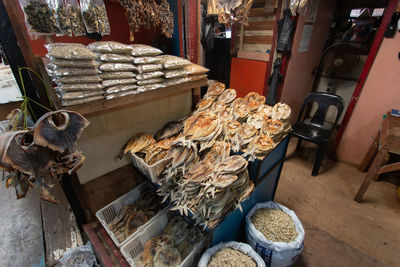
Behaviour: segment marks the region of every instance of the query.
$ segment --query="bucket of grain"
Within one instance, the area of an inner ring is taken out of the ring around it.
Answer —
[[[246,237],[247,241],[251,246],[262,258],[265,262],[267,266],[289,266],[293,264],[304,248],[304,229],[300,221],[294,212],[284,206],[274,202],[270,201],[263,203],[258,203],[250,210],[246,216]]]
[[[223,242],[219,243],[208,249],[204,252],[198,264],[198,267],[209,267],[232,266],[261,267],[265,267],[266,266],[262,259],[248,244],[233,241],[229,242]]]

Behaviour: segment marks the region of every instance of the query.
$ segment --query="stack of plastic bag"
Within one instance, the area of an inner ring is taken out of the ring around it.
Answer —
[[[140,44],[131,44],[132,51],[131,53],[134,58],[134,63],[138,70],[137,80],[138,88],[138,92],[144,92],[150,90],[154,90],[160,88],[165,87],[164,82],[162,68],[163,70],[163,65],[161,64],[161,60],[157,56],[163,53],[158,49],[148,45]]]
[[[178,57],[171,55],[162,55],[157,57],[161,60],[162,65],[164,69],[163,72],[163,76],[165,77],[165,81],[164,82],[165,86],[171,86],[180,84],[185,83],[190,81],[190,78],[186,77],[188,76],[190,72],[183,67],[185,67],[191,64],[191,62],[183,58]]]
[[[137,88],[138,89],[136,76],[138,71],[137,67],[133,64],[134,58],[131,54],[131,47],[128,45],[112,41],[100,41],[89,44],[89,48],[98,55],[101,62],[100,68],[101,72],[100,76],[103,80],[102,83],[105,89],[105,99],[111,99],[137,93]]]
[[[98,66],[97,55],[85,46],[81,44],[61,43],[55,43],[46,45],[48,52],[47,56],[51,62],[47,66],[48,71],[54,82],[57,84],[56,91],[60,97],[63,106],[69,106],[81,104],[105,98],[104,97],[104,87],[101,83]]]
[[[192,63],[192,64],[185,66],[184,69],[185,70],[188,72],[188,76],[187,77],[192,81],[200,80],[203,79],[207,78],[207,74],[206,73],[210,70],[202,66],[195,64]]]

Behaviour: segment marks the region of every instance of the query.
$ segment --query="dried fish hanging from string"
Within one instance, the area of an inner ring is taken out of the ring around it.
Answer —
[[[133,41],[134,39],[134,33],[140,31],[141,28],[151,29],[149,28],[153,27],[160,27],[162,33],[168,38],[172,38],[173,31],[174,27],[173,20],[173,15],[170,9],[169,3],[165,0],[161,0],[161,4],[159,6],[155,0],[120,0],[120,4],[122,5],[125,10],[125,14],[128,20],[129,25],[130,29],[130,40]]]

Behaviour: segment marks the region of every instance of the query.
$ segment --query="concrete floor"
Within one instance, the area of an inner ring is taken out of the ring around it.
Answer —
[[[302,222],[306,232],[305,249],[294,266],[400,266],[400,201],[397,196],[396,191],[397,187],[390,183],[381,181],[372,183],[365,194],[363,203],[356,203],[353,199],[366,174],[350,166],[325,159],[321,167],[320,175],[316,177],[310,176],[316,149],[313,144],[305,144],[298,154],[295,150],[295,143],[290,143],[286,159],[274,201],[282,204],[295,211]]]

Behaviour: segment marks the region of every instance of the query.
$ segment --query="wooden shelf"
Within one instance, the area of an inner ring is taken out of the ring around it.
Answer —
[[[207,79],[201,79],[203,80],[194,81],[182,84],[167,87],[127,96],[114,99],[107,100],[105,99],[83,104],[64,108],[70,110],[75,111],[83,115],[106,112],[106,111],[144,102],[152,101],[179,94],[197,87],[207,86]]]

